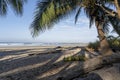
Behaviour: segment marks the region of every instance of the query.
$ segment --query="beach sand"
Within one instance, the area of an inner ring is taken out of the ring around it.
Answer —
[[[13,47],[0,47],[0,80],[56,80],[57,76],[60,74],[64,74],[64,71],[66,71],[71,68],[75,67],[76,69],[78,62],[65,62],[64,63],[63,58],[67,56],[73,55],[79,52],[82,49],[79,47],[70,47],[66,46],[62,47],[52,46],[21,46],[17,47],[15,46]],[[68,52],[71,51],[72,53]]]

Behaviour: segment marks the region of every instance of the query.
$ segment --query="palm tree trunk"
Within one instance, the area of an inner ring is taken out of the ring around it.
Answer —
[[[111,55],[112,54],[112,50],[110,49],[109,44],[105,36],[105,34],[103,30],[103,26],[98,23],[100,22],[96,21],[95,23],[97,30],[100,42],[100,50],[99,50],[102,55]]]

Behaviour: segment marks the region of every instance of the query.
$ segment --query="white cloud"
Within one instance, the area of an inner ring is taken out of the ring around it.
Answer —
[[[80,27],[75,27],[71,25],[72,26],[68,25],[60,26],[62,25],[56,25],[52,30],[48,31],[41,35],[40,35],[38,40],[48,42],[88,42],[95,41],[97,38],[97,33],[95,27],[94,27],[90,29],[89,28],[88,26]]]

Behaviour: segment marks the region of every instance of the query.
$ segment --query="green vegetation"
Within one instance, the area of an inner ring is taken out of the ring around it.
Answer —
[[[110,37],[107,38],[110,48],[111,48],[115,50],[119,50],[120,46],[120,39],[118,38],[108,36]],[[95,50],[95,51],[99,51],[98,50],[100,46],[99,45],[99,41],[94,41],[96,42],[91,42],[88,44],[88,48],[91,48]]]
[[[120,38],[119,38],[111,37],[113,38],[108,38],[108,40],[109,44],[112,49],[117,49],[117,51],[120,47]]]
[[[67,61],[83,61],[88,60],[83,56],[71,56],[67,57],[63,57],[65,58],[62,60]]]
[[[99,46],[100,48],[99,41],[94,41],[96,42],[91,42],[88,44],[88,48],[91,48],[95,50],[96,51],[98,51]]]

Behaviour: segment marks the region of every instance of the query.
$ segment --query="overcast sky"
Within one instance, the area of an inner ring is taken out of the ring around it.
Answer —
[[[89,28],[89,22],[87,18],[82,14],[81,14],[79,19],[77,23],[78,24],[74,24],[74,14],[65,19],[64,19],[60,22],[55,25],[54,26],[51,30],[48,30],[41,34],[37,37],[36,38],[32,38],[29,28],[32,21],[33,20],[34,12],[36,5],[37,0],[28,0],[28,2],[24,7],[24,11],[23,16],[16,16],[13,12],[13,11],[9,9],[8,13],[6,17],[0,17],[0,42],[6,41],[7,42],[83,42],[85,43],[94,41],[98,39],[97,36],[97,32],[95,27]]]

